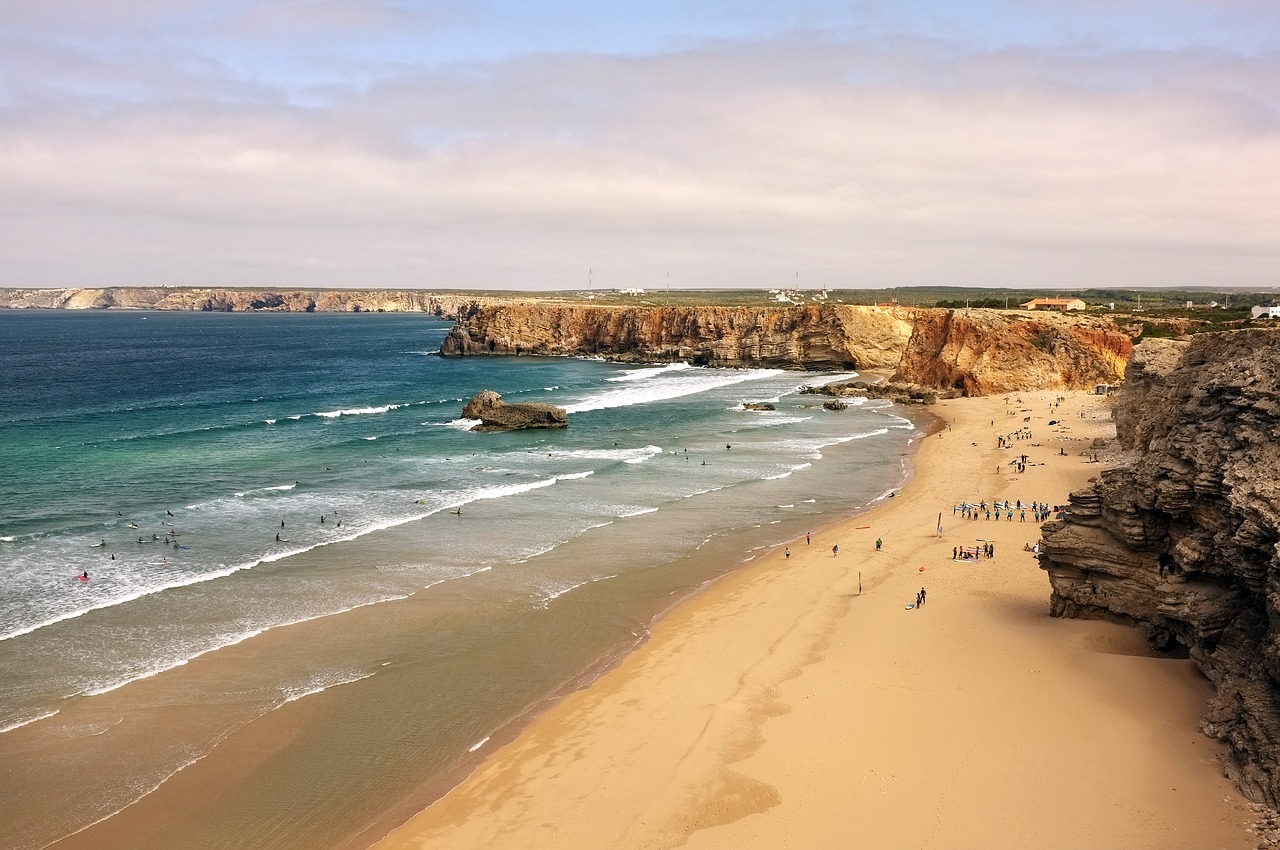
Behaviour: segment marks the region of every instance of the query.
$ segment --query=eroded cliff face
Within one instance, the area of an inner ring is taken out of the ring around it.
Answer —
[[[172,287],[115,287],[96,289],[32,289],[0,291],[4,308],[85,309],[144,309],[172,311],[259,312],[409,312],[426,313],[456,319],[469,313],[488,300],[464,293],[444,294],[413,290],[292,290],[286,291]]]
[[[1115,406],[1117,436],[1133,460],[1102,475],[1095,484],[1072,495],[1066,519],[1045,525],[1040,562],[1052,585],[1051,611],[1056,616],[1105,618],[1142,627],[1157,648],[1184,647],[1216,689],[1201,722],[1205,732],[1229,744],[1228,772],[1249,798],[1276,808],[1280,789],[1280,552],[1280,333],[1253,330],[1195,336],[1190,342],[1150,340],[1137,347]]]
[[[987,395],[1031,389],[1081,389],[1122,379],[1133,346],[1130,337],[1105,318],[1049,313],[1027,313],[980,309],[915,311],[914,330],[898,367],[896,378],[929,387],[961,389],[966,395]]]
[[[560,354],[640,361],[683,361],[704,365],[828,369],[894,370],[896,380],[942,389],[957,388],[974,395],[1035,388],[1079,388],[1120,380],[1132,345],[1129,338],[1106,319],[999,311],[887,308],[835,305],[800,307],[700,307],[624,308],[547,305],[501,305],[480,308],[454,328],[440,350],[447,355]]]

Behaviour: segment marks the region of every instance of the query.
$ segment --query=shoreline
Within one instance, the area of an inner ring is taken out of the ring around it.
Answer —
[[[1026,424],[997,396],[944,401],[926,411],[935,421],[905,463],[901,488],[815,533],[814,547],[796,539],[790,559],[781,548],[709,582],[654,619],[645,642],[607,665],[597,676],[531,716],[448,792],[371,846],[381,850],[447,846],[620,847],[821,846],[854,836],[881,846],[1209,846],[1250,847],[1251,807],[1225,779],[1212,755],[1218,745],[1197,731],[1207,685],[1188,662],[1153,657],[1136,631],[1100,622],[1051,620],[1047,615],[1048,582],[1022,544],[1039,540],[1038,524],[952,519],[947,510],[958,500],[1015,498],[1060,503],[1101,467],[1056,452],[1111,425],[1074,416],[1105,402],[1082,392],[1040,391],[1008,395],[1032,420]],[[996,448],[994,434],[1031,426],[1036,439],[1016,443],[1017,454],[1035,452],[1024,475],[988,471],[1009,455]],[[941,557],[974,535],[998,541],[996,558],[974,564]],[[904,611],[918,580],[931,589],[925,608]],[[1132,713],[1154,697],[1157,707],[1135,723]],[[1045,406],[1061,395],[1065,410],[1045,416]],[[876,537],[888,538],[883,552],[871,548]],[[1073,744],[1054,746],[1059,733]],[[943,535],[933,526],[942,511]]]
[[[516,741],[533,725],[567,699],[589,690],[624,664],[652,640],[653,632],[666,618],[685,607],[696,604],[698,599],[741,572],[755,568],[763,561],[776,556],[780,549],[776,548],[748,560],[726,566],[723,571],[677,597],[643,623],[644,634],[631,646],[599,660],[566,683],[553,694],[533,705],[495,731],[481,743],[484,751],[441,775],[434,776],[418,786],[419,792],[408,794],[402,802],[355,835],[337,845],[336,850],[369,850],[381,846],[382,841],[406,826],[417,814],[429,809],[460,786],[510,744]],[[824,525],[816,526],[818,534],[873,512],[892,494],[901,492],[914,478],[914,458],[924,440],[945,428],[946,423],[926,407],[912,409],[912,419],[921,434],[899,458],[901,476],[896,486],[871,499],[862,508],[847,516],[833,516]],[[866,372],[884,381],[888,373]]]

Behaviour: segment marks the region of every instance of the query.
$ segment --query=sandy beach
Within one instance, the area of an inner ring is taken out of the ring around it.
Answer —
[[[377,844],[379,850],[419,848],[833,848],[837,847],[1252,848],[1252,809],[1221,774],[1215,743],[1197,730],[1209,686],[1187,660],[1152,657],[1137,631],[1105,623],[1056,620],[1048,616],[1049,583],[1026,546],[1039,539],[1039,525],[1015,510],[1013,520],[962,519],[952,505],[997,500],[1058,504],[1101,469],[1089,447],[1093,438],[1113,433],[1103,398],[1081,393],[1036,393],[942,402],[930,409],[945,423],[919,446],[910,483],[875,509],[803,538],[726,577],[658,622],[649,641],[590,687],[565,698],[482,764],[467,780]],[[953,547],[974,546],[979,539],[995,544],[994,559],[953,561]],[[1032,433],[1002,450],[996,440],[1021,428]],[[1020,475],[1008,461],[1024,453],[1031,461]],[[927,603],[909,609],[923,586]]]

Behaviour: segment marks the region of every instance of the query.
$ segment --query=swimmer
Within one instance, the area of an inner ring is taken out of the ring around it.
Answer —
[[[281,537],[279,533],[277,533],[275,537],[276,542],[281,542]]]
[[[169,563],[167,557],[162,557],[162,560],[161,565],[167,566]]]

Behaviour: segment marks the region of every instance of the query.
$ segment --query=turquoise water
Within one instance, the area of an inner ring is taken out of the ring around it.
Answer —
[[[281,754],[276,775],[246,780],[134,846],[232,847],[248,831],[260,836],[254,847],[334,847],[380,816],[389,796],[466,762],[499,727],[642,638],[646,621],[684,591],[897,487],[916,426],[887,402],[864,402],[839,413],[824,411],[797,387],[849,376],[631,365],[561,358],[445,359],[435,355],[449,325],[425,316],[350,314],[267,315],[0,311],[0,505],[0,762],[6,782],[0,808],[14,847],[39,847],[103,819],[236,747],[241,730],[277,712],[308,711],[325,747],[369,767],[325,773],[318,743],[304,734]],[[464,400],[483,389],[566,407],[572,424],[565,430],[480,435],[459,417]],[[745,411],[745,401],[773,401],[776,412]],[[276,828],[282,805],[296,810],[288,828]],[[88,789],[75,779],[87,770],[103,778]]]

